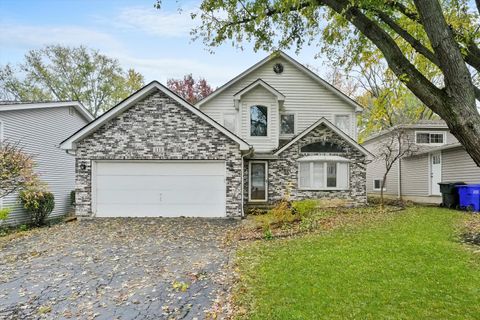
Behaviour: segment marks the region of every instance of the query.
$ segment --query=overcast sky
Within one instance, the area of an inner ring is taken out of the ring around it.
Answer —
[[[0,0],[0,65],[20,62],[27,51],[49,44],[58,44],[74,46],[85,45],[99,50],[103,53],[119,59],[123,68],[132,67],[144,74],[146,81],[157,80],[164,83],[168,78],[177,78],[191,72],[195,77],[202,76],[215,86],[219,86],[269,54],[265,52],[254,52],[248,45],[243,52],[228,45],[224,45],[216,49],[212,56],[200,41],[192,42],[189,33],[191,29],[197,22],[191,20],[188,12],[198,10],[199,1],[184,1],[164,0],[161,11],[153,8],[154,0]],[[322,61],[313,59],[317,48],[305,48],[297,57],[293,51],[287,52],[302,63],[306,63],[319,67],[322,74]],[[178,13],[179,6],[183,9],[183,14]]]

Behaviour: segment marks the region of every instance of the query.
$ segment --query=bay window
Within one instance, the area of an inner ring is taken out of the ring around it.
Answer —
[[[349,164],[348,160],[326,161],[326,159],[320,160],[321,157],[316,157],[320,159],[307,159],[315,157],[306,157],[303,159],[299,159],[299,188],[305,190],[330,190],[328,189],[341,190],[348,189],[349,179]]]

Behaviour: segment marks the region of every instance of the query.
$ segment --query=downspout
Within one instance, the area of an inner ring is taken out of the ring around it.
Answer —
[[[241,164],[242,168],[241,169],[241,217],[243,218],[245,214],[244,211],[244,158],[252,154],[254,149],[251,147],[247,153],[241,156]]]
[[[402,159],[400,157],[398,164],[398,168],[397,172],[398,178],[397,176],[398,184],[398,193],[397,191],[398,197],[401,201],[402,199],[402,194],[401,187],[402,189],[401,172],[401,161]]]

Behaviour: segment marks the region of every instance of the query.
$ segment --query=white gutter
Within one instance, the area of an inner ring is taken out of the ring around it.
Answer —
[[[398,186],[398,190],[397,194],[399,199],[402,199],[402,195],[401,188],[402,185],[401,180],[401,159],[399,159],[398,166],[397,174],[397,178],[398,182],[397,181]]]

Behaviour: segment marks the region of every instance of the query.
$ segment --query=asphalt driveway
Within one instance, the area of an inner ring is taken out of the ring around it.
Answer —
[[[231,273],[228,266],[233,250],[224,240],[226,231],[236,226],[236,221],[183,218],[173,219],[163,218],[101,219],[68,223],[32,231],[30,235],[9,242],[0,249],[0,319],[35,319],[39,318],[62,319],[201,319],[219,316],[228,312],[228,304],[225,300],[230,286]]]

